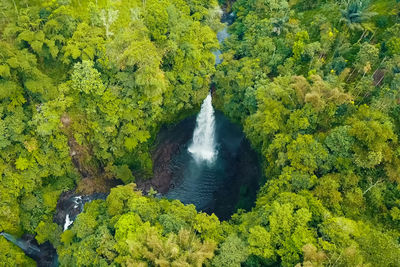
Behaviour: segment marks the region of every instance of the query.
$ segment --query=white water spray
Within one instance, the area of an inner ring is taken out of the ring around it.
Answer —
[[[69,214],[67,214],[66,217],[64,226],[63,231],[66,231],[69,227],[71,224],[72,226],[73,220],[70,220]]]
[[[192,143],[189,147],[188,150],[193,156],[196,160],[206,161],[210,163],[213,162],[217,154],[215,142],[215,123],[214,110],[212,104],[212,98],[210,93],[203,102],[201,108],[200,112],[197,117],[196,122],[196,127],[194,131]]]

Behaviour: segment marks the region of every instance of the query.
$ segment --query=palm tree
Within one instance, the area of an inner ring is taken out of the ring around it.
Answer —
[[[367,9],[369,2],[368,0],[351,0],[344,4],[347,6],[345,8],[341,10],[342,15],[341,22],[345,23],[350,30],[364,30],[364,28],[363,23],[367,21],[376,14],[375,12],[371,12],[367,10]]]

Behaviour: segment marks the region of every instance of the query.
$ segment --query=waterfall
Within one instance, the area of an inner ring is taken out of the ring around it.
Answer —
[[[210,163],[214,160],[217,153],[216,149],[215,140],[215,123],[214,110],[212,104],[212,97],[210,93],[203,102],[201,108],[200,112],[197,117],[196,122],[196,127],[194,131],[193,138],[192,142],[188,149],[195,159],[201,161],[206,161]]]
[[[7,239],[9,241],[23,250],[28,256],[37,255],[41,252],[40,249],[37,245],[33,244],[32,244],[30,240],[24,240],[16,237],[10,234],[3,232],[1,232],[0,235]]]
[[[71,224],[72,226],[73,220],[70,220],[69,214],[67,214],[66,217],[64,226],[63,231],[66,231],[69,227]]]

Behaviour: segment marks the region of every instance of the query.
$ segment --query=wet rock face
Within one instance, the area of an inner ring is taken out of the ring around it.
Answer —
[[[49,267],[58,266],[57,255],[56,251],[50,242],[46,242],[40,245],[37,242],[34,235],[30,234],[25,234],[20,238],[4,232],[1,232],[0,235],[2,236],[15,245],[21,248],[27,256],[31,258],[36,261],[38,267]]]
[[[224,12],[221,19],[221,22],[228,24],[226,25],[230,25],[234,22],[235,18],[235,14],[232,12],[233,13],[228,13]]]
[[[172,176],[172,172],[169,168],[169,163],[171,160],[172,156],[176,154],[179,149],[179,145],[175,142],[168,142],[157,150],[154,156],[154,162],[158,163],[154,170],[154,177],[155,177],[152,181],[150,185],[154,188],[158,188],[158,191],[163,194],[167,192],[169,188]]]
[[[22,240],[23,240],[30,244],[28,244],[28,250],[24,251],[26,255],[30,257],[36,261],[38,267],[49,267],[58,266],[57,255],[56,249],[53,246],[50,242],[46,242],[40,245],[39,246],[37,242],[33,235],[25,234],[22,236]],[[35,247],[39,247],[39,251],[36,250]]]
[[[65,221],[66,215],[69,213],[74,214],[75,216],[79,214],[80,212],[78,208],[75,209],[75,213],[74,210],[75,203],[73,203],[72,199],[75,195],[73,191],[70,191],[62,193],[57,203],[56,212],[53,218],[54,222],[60,225],[63,225]]]
[[[154,175],[152,179],[148,180],[138,180],[136,181],[138,189],[146,193],[152,188],[161,194],[167,193],[171,186],[173,172],[172,172],[170,164],[173,157],[181,151],[182,145],[188,142],[192,137],[193,131],[195,127],[195,120],[193,115],[175,126],[165,127],[161,129],[156,141],[157,146],[156,147],[152,154],[153,164],[153,171]]]
[[[216,162],[210,166],[199,166],[187,150],[191,143],[196,119],[191,117],[169,128],[161,129],[157,141],[157,146],[153,153],[154,176],[151,180],[143,181],[137,181],[138,188],[146,193],[151,187],[164,197],[181,200],[185,204],[195,204],[197,209],[209,213],[214,213],[222,220],[228,219],[238,208],[248,210],[253,206],[259,186],[259,180],[261,173],[257,154],[251,148],[249,143],[238,126],[233,124],[220,112],[216,112],[216,129],[218,153]]]
[[[56,212],[53,218],[54,222],[64,227],[67,215],[68,215],[70,220],[75,220],[76,216],[80,214],[83,210],[84,204],[93,200],[100,199],[106,199],[107,195],[108,194],[98,193],[87,196],[78,195],[73,191],[69,191],[62,194],[61,195],[57,203]]]

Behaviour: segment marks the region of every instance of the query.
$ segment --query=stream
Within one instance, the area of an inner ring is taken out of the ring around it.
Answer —
[[[212,214],[216,214],[220,220],[227,220],[239,209],[249,210],[253,206],[259,186],[261,172],[257,155],[251,148],[240,127],[232,122],[221,112],[214,110],[212,103],[212,93],[210,92],[204,100],[198,115],[187,118],[175,125],[164,126],[160,131],[157,138],[157,147],[153,153],[154,173],[154,178],[147,181],[138,181],[138,188],[147,193],[151,188],[159,192],[158,197],[164,197],[170,199],[177,199],[186,204],[194,204],[197,210]],[[216,34],[221,45],[229,35],[226,27]],[[234,19],[234,14],[224,14],[221,21],[229,25]],[[221,51],[215,51],[215,65],[222,63]]]
[[[239,209],[250,210],[256,198],[256,193],[259,187],[259,179],[261,175],[256,154],[251,148],[239,126],[232,123],[220,112],[215,112],[212,103],[212,96],[211,91],[204,100],[199,113],[196,118],[189,118],[170,129],[161,133],[159,148],[165,146],[171,149],[163,157],[169,159],[158,165],[163,167],[159,172],[171,181],[167,190],[156,186],[154,187],[161,190],[162,195],[169,199],[177,199],[186,204],[194,204],[199,211],[203,211],[210,214],[214,213],[222,220],[229,219],[232,214]],[[229,35],[226,27],[216,34],[221,45]],[[224,14],[222,21],[229,25],[234,18],[234,14]],[[213,52],[216,58],[215,65],[222,63],[220,50]],[[157,159],[154,164],[157,166]]]
[[[154,171],[154,178],[150,180],[137,182],[138,188],[146,192],[152,187],[159,192],[158,197],[165,197],[169,199],[179,199],[185,204],[194,204],[199,211],[214,213],[222,220],[228,219],[238,209],[251,209],[255,200],[261,174],[256,153],[251,149],[250,145],[239,126],[230,122],[220,111],[214,111],[212,104],[212,96],[211,92],[204,101],[200,112],[197,118],[193,116],[185,119],[173,127],[163,127],[158,136],[158,145],[153,153]],[[57,204],[57,211],[52,220],[61,226],[64,231],[70,228],[77,216],[83,211],[85,203],[98,199],[105,199],[107,194],[95,194],[88,196],[80,196],[71,191],[61,194]],[[36,241],[34,236],[26,234],[19,238],[3,232],[0,235],[22,249],[26,255],[37,261],[37,266],[58,266],[57,252],[49,242],[39,245]],[[216,35],[221,44],[229,36],[227,26]],[[227,25],[231,24],[234,18],[234,14],[223,14],[221,21]],[[215,62],[216,66],[222,62],[220,50],[213,52],[216,58]]]

